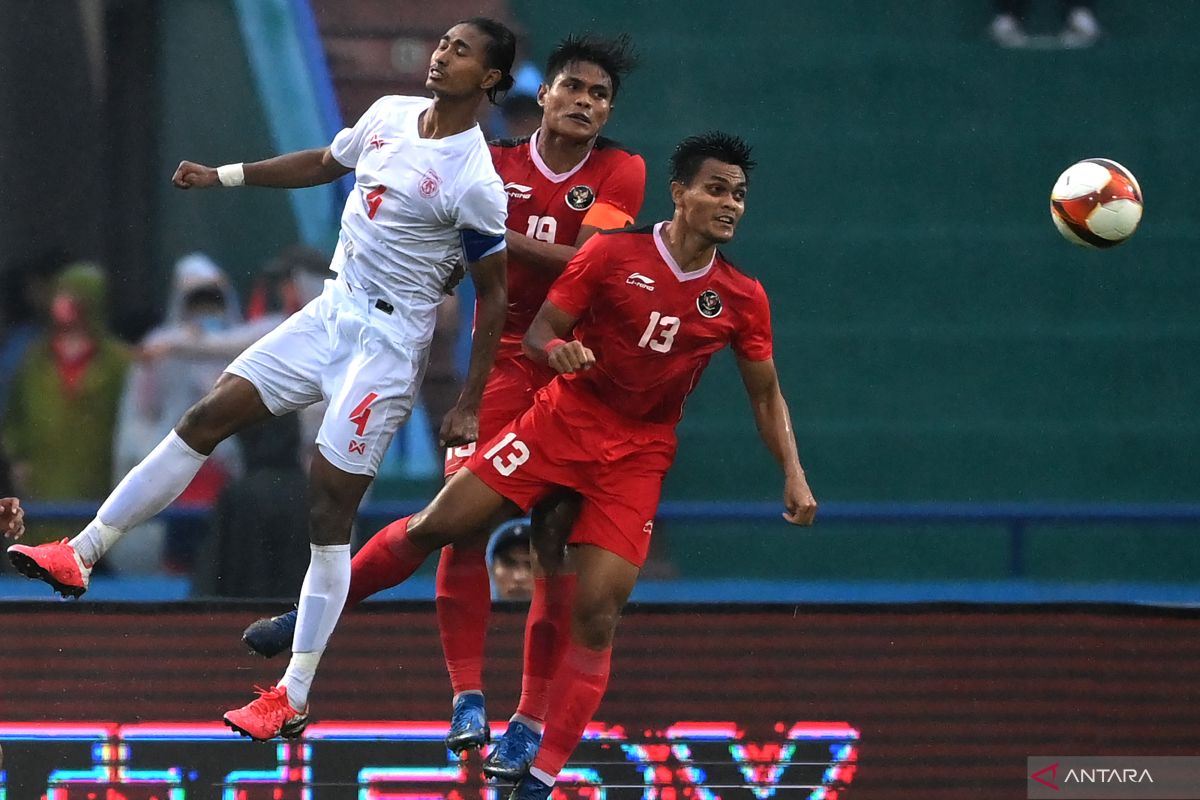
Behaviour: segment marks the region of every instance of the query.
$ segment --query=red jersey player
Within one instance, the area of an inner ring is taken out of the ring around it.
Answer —
[[[482,524],[504,508],[528,508],[561,486],[576,490],[584,500],[569,542],[568,563],[576,571],[569,639],[549,691],[551,711],[536,759],[509,800],[544,800],[599,704],[606,687],[616,624],[646,555],[662,483],[676,449],[675,428],[686,400],[713,354],[728,344],[734,349],[760,435],[784,471],[784,519],[794,524],[811,525],[817,508],[799,460],[786,402],[782,396],[774,363],[767,297],[760,284],[736,270],[715,248],[731,240],[743,211],[751,151],[742,140],[719,132],[684,139],[673,154],[671,191],[675,209],[671,220],[642,230],[605,233],[587,242],[554,285],[522,342],[528,355],[561,375],[539,391],[531,407],[475,453],[423,511],[392,524],[381,537],[399,568],[410,576],[434,549],[469,539]]]
[[[522,351],[522,338],[545,299],[549,287],[581,245],[600,229],[619,228],[634,221],[644,198],[645,164],[641,157],[600,136],[624,76],[633,66],[627,36],[612,40],[570,37],[560,43],[549,57],[538,101],[544,108],[541,124],[532,136],[491,143],[492,160],[508,192],[508,309],[495,362],[480,408],[479,441],[487,441],[530,406],[535,393],[557,373],[550,366],[534,363]],[[521,702],[500,747],[494,749],[484,768],[495,777],[519,778],[534,756],[545,716],[548,687],[562,649],[573,576],[559,573],[562,549],[578,500],[552,497],[533,511],[537,577],[528,625]],[[485,744],[489,738],[482,694],[482,663],[490,606],[490,590],[485,555],[488,535],[496,523],[516,510],[508,508],[482,526],[476,538],[443,549],[437,577],[438,621],[454,695],[454,712],[447,746],[456,751]],[[348,606],[401,580],[379,533],[353,559]],[[250,646],[264,655],[275,655],[291,642],[295,612],[254,623],[243,636]],[[475,451],[474,443],[447,450],[446,478],[455,474]]]

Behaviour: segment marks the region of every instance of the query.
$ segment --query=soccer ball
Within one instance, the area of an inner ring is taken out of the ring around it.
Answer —
[[[1142,195],[1138,182],[1131,172],[1117,162],[1102,158],[1089,158],[1074,164],[1061,174],[1051,191],[1051,214],[1055,225],[1064,237],[1075,244],[1092,248],[1109,248],[1122,243],[1132,235],[1141,219],[1143,211]]]

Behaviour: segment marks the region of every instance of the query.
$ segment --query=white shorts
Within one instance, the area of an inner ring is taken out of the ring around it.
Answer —
[[[333,466],[352,474],[375,475],[396,430],[407,420],[414,404],[428,357],[429,344],[409,345],[401,332],[404,323],[394,316],[404,311],[396,307],[389,313],[376,305],[377,299],[358,289],[351,290],[341,278],[326,281],[323,293],[237,357],[225,370],[254,384],[267,408],[277,417],[326,399],[328,406],[315,439],[320,452]]]

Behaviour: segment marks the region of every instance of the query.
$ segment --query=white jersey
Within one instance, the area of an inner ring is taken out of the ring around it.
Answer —
[[[417,342],[432,337],[436,307],[445,296],[444,287],[453,272],[465,267],[460,231],[471,230],[484,235],[504,236],[508,202],[501,180],[494,168],[484,136],[478,126],[439,140],[419,136],[419,116],[434,102],[428,98],[385,96],[376,101],[352,128],[342,129],[331,142],[331,153],[338,162],[355,170],[356,182],[343,210],[339,247],[332,266],[354,288],[360,288],[393,304],[409,333]]]

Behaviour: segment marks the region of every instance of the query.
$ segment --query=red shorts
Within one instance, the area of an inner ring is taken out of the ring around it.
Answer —
[[[529,408],[537,391],[548,383],[556,374],[553,369],[536,364],[520,353],[508,354],[498,354],[484,390],[480,409],[478,443],[485,443],[493,439],[502,428]],[[446,450],[444,475],[447,479],[464,466],[477,447],[475,442]]]
[[[619,415],[567,381],[557,379],[538,392],[532,406],[485,445],[467,462],[466,467],[494,490],[527,511],[556,486],[573,489],[583,496],[583,504],[569,541],[574,544],[591,544],[609,551],[640,567],[646,558],[663,480],[673,460],[677,444],[673,425],[639,423]]]

